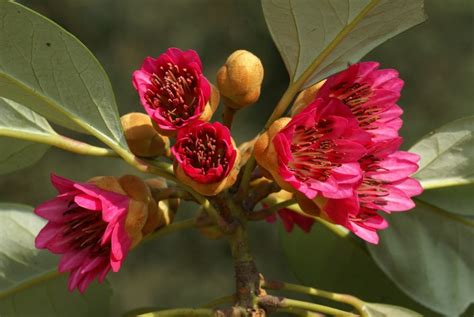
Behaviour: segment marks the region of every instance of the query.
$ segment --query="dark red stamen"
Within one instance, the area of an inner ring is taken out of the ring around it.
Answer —
[[[196,75],[192,73],[186,68],[180,68],[177,64],[167,63],[167,65],[160,67],[159,73],[154,73],[151,78],[152,85],[145,94],[146,101],[154,108],[159,110],[161,115],[170,122],[179,126],[195,113],[195,109],[197,104],[197,99],[196,95],[198,90],[198,84]]]

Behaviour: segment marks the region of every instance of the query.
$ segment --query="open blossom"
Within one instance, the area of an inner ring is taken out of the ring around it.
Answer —
[[[297,115],[292,118],[283,118],[275,121],[269,129],[257,140],[254,151],[256,159],[260,166],[269,172],[280,186],[287,191],[303,193],[308,199],[314,199],[318,194],[328,198],[345,198],[353,195],[353,188],[360,182],[362,175],[358,160],[366,154],[365,146],[370,140],[370,135],[359,127],[357,121],[347,107],[337,99],[325,100],[317,99]]]
[[[400,117],[402,110],[396,103],[400,96],[400,92],[404,83],[398,76],[398,72],[393,69],[378,69],[380,63],[374,62],[363,62],[352,65],[343,71],[328,78],[317,92],[315,98],[337,98],[350,108],[358,121],[360,127],[367,131],[371,134],[373,141],[390,139],[398,136],[398,131],[403,123]]]
[[[198,121],[193,124],[185,128],[179,130],[176,141],[172,148],[172,153],[175,159],[175,173],[177,178],[197,191],[204,195],[213,195],[231,186],[235,181],[237,176],[240,157],[228,128],[218,122],[211,123]]]
[[[390,141],[380,143],[371,148],[369,154],[360,159],[360,164],[363,171],[363,181],[356,187],[354,196],[343,199],[329,199],[322,208],[329,219],[334,222],[344,226],[366,241],[373,243],[378,243],[377,230],[384,229],[389,225],[376,211],[382,211],[387,213],[404,211],[412,209],[415,205],[410,197],[418,195],[423,191],[419,181],[409,177],[418,170],[419,155],[397,150],[401,142],[401,137]]]
[[[151,231],[158,225],[150,222],[159,217],[151,214],[158,211],[156,205],[150,201],[149,189],[136,177],[128,175],[118,179],[111,177],[101,177],[93,179],[87,183],[81,183],[57,176],[52,174],[51,180],[58,193],[56,197],[40,205],[35,209],[35,213],[49,221],[36,237],[35,244],[37,248],[46,249],[55,254],[61,254],[59,266],[59,272],[70,272],[68,287],[70,291],[76,288],[82,293],[95,278],[102,282],[110,270],[118,272],[130,249],[136,245],[142,238],[142,228]]]
[[[159,132],[168,135],[175,135],[177,130],[190,124],[198,119],[208,121],[218,105],[218,94],[215,89],[211,89],[211,85],[202,73],[202,65],[199,57],[195,51],[191,50],[185,51],[175,48],[171,48],[156,58],[148,57],[144,60],[140,70],[133,72],[133,85],[139,94],[141,102],[149,116],[153,119]]]

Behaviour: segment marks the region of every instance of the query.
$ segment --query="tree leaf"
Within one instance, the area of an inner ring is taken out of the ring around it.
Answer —
[[[31,166],[41,159],[48,149],[48,145],[41,144],[25,141],[4,137],[0,137],[0,175],[5,174],[24,168]]]
[[[455,216],[446,211],[418,200],[415,210],[394,216],[389,219],[390,227],[380,233],[381,240],[379,245],[368,245],[369,250],[376,263],[392,280],[398,286],[413,298],[424,305],[445,315],[456,316],[468,308],[469,304],[474,302],[474,275],[472,271],[474,264],[474,253],[472,249],[472,241],[474,241],[474,221],[470,221],[464,218]]]
[[[46,222],[32,213],[32,208],[24,205],[0,203],[0,315],[16,317],[33,316],[106,316],[108,308],[107,300],[111,297],[110,288],[105,285],[91,285],[85,295],[67,292],[66,276],[53,278],[58,258],[48,252],[37,250],[34,246],[34,238]]]
[[[92,134],[111,147],[128,149],[124,140],[114,96],[110,82],[103,68],[88,49],[75,37],[50,20],[15,2],[0,2],[0,74],[0,95],[25,105],[50,120],[65,127]]]
[[[309,0],[262,0],[263,11],[271,34],[281,54],[292,81],[296,81],[308,68],[313,63],[317,63],[316,67],[306,83],[308,86],[325,78],[334,73],[346,68],[348,63],[355,63],[367,53],[378,45],[409,28],[422,22],[426,19],[423,9],[423,0],[323,0],[319,1]]]
[[[421,156],[420,167],[415,177],[420,180],[424,188],[431,188],[474,183],[474,116],[470,116],[449,123],[430,133],[414,145],[409,151],[417,153]]]
[[[465,217],[474,217],[474,194],[474,184],[469,184],[469,185],[450,187],[427,190],[418,198],[449,212]]]
[[[402,307],[384,304],[374,303],[366,303],[365,307],[369,317],[422,317],[422,315],[416,312]]]
[[[90,285],[85,293],[81,295],[77,291],[73,293],[67,291],[67,276],[61,276],[59,277],[39,284],[8,297],[0,299],[0,316],[11,317],[37,317],[66,316],[70,317],[97,316],[110,316],[110,299],[112,295],[112,290],[109,283],[105,281],[101,284],[94,282]]]
[[[47,138],[56,135],[46,120],[29,109],[8,99],[0,98],[0,174],[8,173],[35,164],[45,153],[50,146],[11,138],[9,137],[18,137],[23,138],[26,136],[43,138]]]
[[[366,250],[363,242],[358,246],[354,243],[350,243],[331,232],[319,223],[315,223],[310,233],[305,233],[300,230],[295,230],[288,235],[280,225],[280,236],[284,252],[295,275],[303,284],[325,290],[354,295],[365,301],[387,303],[404,306],[424,313],[428,316],[436,316],[432,312],[414,302],[394,285],[390,280],[377,266]]]

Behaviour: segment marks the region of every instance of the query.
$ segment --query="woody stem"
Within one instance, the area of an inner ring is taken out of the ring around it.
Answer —
[[[236,229],[229,239],[231,248],[232,255],[234,260],[234,264],[236,283],[236,295],[237,305],[242,307],[247,310],[247,316],[252,316],[249,312],[258,310],[258,304],[257,299],[260,292],[260,277],[249,246],[247,230],[246,229],[246,221],[244,211],[241,207],[235,204],[233,200],[229,198],[227,201],[232,215],[237,221],[237,225]]]

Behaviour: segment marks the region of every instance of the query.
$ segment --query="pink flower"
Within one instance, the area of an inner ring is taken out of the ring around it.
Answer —
[[[404,83],[398,76],[398,72],[393,69],[378,69],[380,63],[374,62],[363,62],[352,65],[343,71],[328,78],[316,94],[316,98],[336,98],[340,100],[349,107],[358,121],[360,127],[367,131],[371,134],[373,141],[383,140],[393,138],[398,136],[398,131],[402,124],[400,117],[402,110],[396,103],[400,96],[400,92]]]
[[[191,50],[185,51],[175,48],[171,48],[156,58],[146,57],[140,69],[133,73],[133,85],[139,94],[141,102],[149,116],[154,120],[159,131],[167,135],[174,135],[177,129],[182,128],[199,119],[207,121],[215,110],[217,103],[215,92],[211,104],[211,86],[202,73],[202,65],[199,57],[195,51]]]
[[[176,141],[171,150],[175,160],[175,172],[177,177],[186,184],[192,187],[197,191],[205,195],[213,195],[222,190],[229,187],[235,182],[238,170],[237,167],[239,159],[239,154],[237,150],[228,128],[218,122],[211,123],[198,121],[191,125],[179,130]]]
[[[277,211],[278,215],[282,221],[286,232],[291,233],[293,230],[295,224],[303,230],[304,232],[309,233],[314,223],[314,219],[300,214],[288,209],[284,208]],[[276,222],[277,218],[276,214],[272,214],[266,218],[266,222],[272,223]],[[262,206],[266,207],[265,205]]]
[[[71,271],[68,286],[70,291],[77,287],[82,293],[96,276],[101,283],[111,268],[115,273],[119,270],[130,248],[131,240],[125,230],[125,222],[129,200],[127,196],[104,190],[91,184],[75,182],[52,174],[51,180],[59,194],[53,199],[42,204],[35,209],[36,214],[48,220],[48,222],[38,235],[35,241],[36,248],[47,249],[53,253],[62,255],[59,265],[59,272]]]
[[[363,172],[362,182],[357,187],[353,196],[345,199],[329,199],[323,208],[329,219],[336,223],[344,226],[366,241],[376,244],[378,240],[377,230],[384,229],[389,225],[377,212],[379,210],[387,213],[404,211],[412,209],[415,205],[411,198],[422,193],[422,187],[418,181],[409,177],[418,170],[419,155],[397,150],[401,142],[401,137],[376,144],[369,149],[369,153],[359,161]]]
[[[301,192],[309,199],[313,199],[319,195],[329,198],[345,198],[353,195],[353,189],[360,182],[362,175],[358,160],[366,154],[365,145],[370,142],[370,135],[359,127],[357,121],[348,108],[337,99],[323,100],[318,98],[290,120],[286,118],[275,121],[266,133],[257,140],[254,151],[257,162],[268,171],[282,188],[288,191]]]

